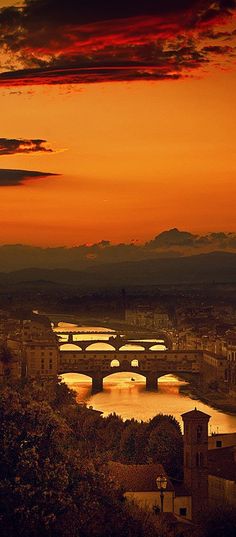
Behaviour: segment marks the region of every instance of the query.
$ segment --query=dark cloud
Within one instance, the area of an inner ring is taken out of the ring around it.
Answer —
[[[9,187],[14,186],[23,185],[26,181],[34,179],[42,179],[51,176],[57,175],[57,174],[41,172],[36,171],[24,170],[4,169],[0,169],[0,187]]]
[[[232,53],[230,49],[222,48],[214,51],[205,40],[220,39],[221,30],[217,31],[217,27],[229,20],[236,3],[232,0],[191,0],[128,0],[113,0],[112,2],[92,0],[26,0],[24,8],[17,8],[0,9],[0,44],[9,54],[9,61],[13,68],[1,74],[0,81],[1,85],[83,83],[105,81],[177,79],[188,75],[189,71],[200,67],[214,60],[215,54],[224,56]],[[227,39],[231,38],[227,29]]]
[[[179,247],[193,247],[197,239],[197,235],[184,231],[180,231],[176,228],[163,232],[158,235],[151,241],[145,244],[149,248],[170,248],[178,246]]]
[[[154,250],[158,250],[162,249],[166,251],[173,250],[183,253],[187,251],[192,251],[197,250],[204,251],[224,249],[228,250],[236,248],[236,233],[213,232],[201,236],[184,231],[180,231],[176,228],[163,232],[158,235],[152,240],[146,243],[144,247]]]
[[[226,54],[230,55],[234,53],[234,49],[231,47],[227,46],[223,46],[211,45],[212,46],[207,46],[202,49],[202,52],[209,52],[215,54]]]
[[[14,139],[0,138],[0,156],[9,155],[40,152],[52,152],[52,149],[45,147],[44,145],[47,141],[40,139]]]
[[[7,245],[0,247],[0,257],[2,270],[15,270],[16,266],[22,268],[36,266],[39,268],[68,268],[78,270],[88,267],[102,265],[108,263],[113,263],[138,261],[150,259],[172,258],[187,255],[191,255],[216,251],[236,251],[236,233],[232,233],[216,232],[201,236],[177,229],[173,229],[161,233],[145,244],[135,243],[128,243],[112,244],[111,242],[104,240],[91,245],[82,244],[74,247],[60,247],[46,248],[34,247],[23,245]]]

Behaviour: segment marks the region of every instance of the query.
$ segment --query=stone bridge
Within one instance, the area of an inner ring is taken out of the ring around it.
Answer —
[[[156,340],[158,339],[162,341],[165,346],[168,350],[172,350],[172,340],[170,336],[167,332],[159,331],[155,335],[155,339],[146,335],[146,340],[138,337],[138,335],[134,335],[133,338],[129,338],[111,333],[105,333],[100,335],[106,336],[106,340],[100,337],[92,339],[74,340],[74,336],[79,334],[82,336],[81,332],[69,332],[64,331],[55,334],[58,336],[61,345],[66,344],[72,344],[78,348],[78,350],[86,351],[91,345],[98,344],[109,344],[112,348],[109,350],[114,350],[118,351],[122,350],[125,345],[132,345],[139,346],[141,350],[149,351],[152,347],[158,344]],[[67,341],[60,341],[61,336],[67,336]]]
[[[157,390],[158,386],[157,382],[159,377],[169,374],[173,374],[185,378],[193,375],[197,380],[201,372],[202,358],[202,351],[150,351],[146,350],[142,351],[132,350],[133,351],[110,350],[92,351],[74,350],[60,350],[59,369],[58,374],[73,373],[77,373],[89,376],[92,380],[92,389],[93,393],[102,391],[103,387],[103,379],[112,374],[119,372],[129,372],[130,374],[137,373],[146,377],[146,390]]]

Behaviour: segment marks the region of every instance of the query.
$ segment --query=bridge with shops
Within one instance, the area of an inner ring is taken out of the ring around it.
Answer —
[[[147,390],[158,390],[158,378],[169,374],[173,374],[182,378],[189,378],[189,376],[199,377],[201,366],[202,352],[192,351],[140,351],[134,350],[124,351],[108,350],[94,351],[90,350],[84,351],[72,349],[74,350],[60,350],[59,370],[58,374],[72,373],[70,372],[88,375],[92,380],[92,392],[98,392],[103,390],[103,379],[112,374],[120,372],[129,372],[130,374],[137,373],[145,377]]]
[[[226,377],[226,359],[209,352],[200,350],[173,350],[171,336],[165,332],[159,332],[155,334],[155,339],[140,339],[133,334],[133,339],[111,333],[93,334],[93,339],[88,339],[88,333],[83,335],[80,333],[79,339],[75,339],[76,332],[60,332],[58,344],[60,348],[58,370],[58,374],[75,373],[86,375],[92,379],[92,389],[94,393],[102,391],[104,378],[115,373],[125,372],[130,373],[131,377],[135,373],[139,374],[146,378],[146,390],[158,390],[158,378],[170,374],[185,380],[204,383],[217,381],[224,384]],[[165,346],[166,350],[157,349],[159,337]],[[67,341],[61,340],[62,335],[67,337]]]

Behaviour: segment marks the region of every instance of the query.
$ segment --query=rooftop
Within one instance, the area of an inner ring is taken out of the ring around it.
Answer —
[[[141,464],[137,465],[127,464],[123,464],[116,462],[109,462],[108,465],[109,472],[114,481],[120,485],[124,490],[126,492],[149,492],[158,491],[157,487],[156,480],[158,476],[163,475],[168,479],[166,474],[162,465],[160,464]],[[174,488],[171,482],[168,480],[166,491],[174,491]]]
[[[212,417],[211,416],[201,411],[197,410],[196,406],[195,409],[191,411],[189,411],[181,415],[181,416],[183,420],[188,419],[198,419],[207,418],[208,420]]]

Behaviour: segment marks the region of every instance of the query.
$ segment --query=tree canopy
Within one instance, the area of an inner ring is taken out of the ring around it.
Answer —
[[[99,414],[76,403],[74,394],[62,384],[44,388],[39,385],[25,382],[14,386],[8,386],[0,390],[0,420],[1,424],[0,437],[0,517],[1,537],[60,537],[134,537],[165,537],[166,528],[158,523],[154,515],[144,513],[136,506],[124,500],[122,493],[108,475],[104,462],[111,457],[118,457],[122,448],[125,459],[132,456],[137,448],[137,439],[130,453],[130,440],[126,446],[125,435],[129,438],[129,430],[133,430],[136,435],[138,428],[137,422],[127,423],[114,415],[104,419]],[[122,446],[118,448],[113,446],[117,442]],[[113,439],[113,432],[116,428],[116,434]],[[139,424],[141,430],[144,424]]]

